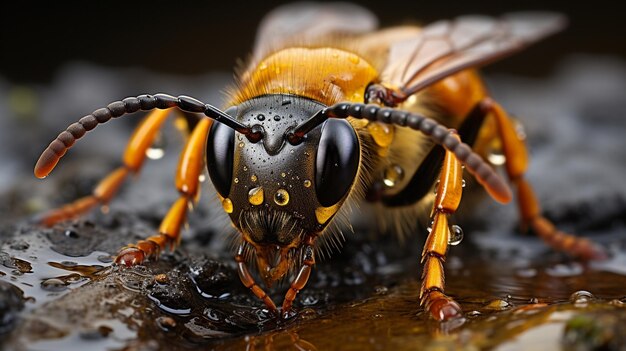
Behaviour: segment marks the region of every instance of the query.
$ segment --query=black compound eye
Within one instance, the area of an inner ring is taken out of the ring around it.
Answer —
[[[328,207],[338,203],[345,195],[352,185],[355,180],[358,168],[360,155],[360,148],[358,138],[352,126],[346,120],[333,119],[325,121],[322,126],[320,142],[317,150],[315,176],[316,184],[315,183],[317,197],[321,205]]]
[[[208,135],[206,148],[207,167],[211,180],[215,188],[222,197],[228,197],[231,185],[233,170],[235,131],[231,128],[219,122],[214,122]]]

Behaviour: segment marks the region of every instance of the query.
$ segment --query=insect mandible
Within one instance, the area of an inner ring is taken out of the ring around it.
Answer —
[[[180,195],[162,221],[157,234],[121,249],[115,261],[121,265],[135,265],[154,258],[166,247],[175,248],[191,202],[197,201],[200,177],[205,165],[223,207],[239,234],[235,258],[241,282],[273,312],[284,317],[290,316],[294,299],[307,283],[320,246],[333,232],[328,229],[340,223],[335,219],[353,207],[373,208],[382,227],[392,225],[389,221],[417,222],[415,216],[428,217],[423,205],[429,205],[431,226],[422,254],[423,273],[419,302],[436,320],[446,320],[463,314],[459,304],[445,294],[443,265],[452,234],[447,218],[456,211],[462,196],[464,170],[469,172],[495,200],[505,203],[513,199],[510,183],[517,194],[521,223],[535,232],[551,247],[587,259],[603,256],[603,251],[591,242],[559,231],[543,216],[534,192],[524,177],[528,161],[526,148],[506,111],[488,95],[487,89],[474,69],[518,51],[532,43],[562,29],[565,18],[553,13],[516,13],[496,18],[468,16],[419,27],[406,26],[377,30],[375,18],[363,8],[348,4],[286,5],[270,13],[261,24],[250,62],[243,68],[223,110],[190,97],[159,94],[130,97],[97,110],[69,126],[45,149],[35,167],[35,176],[46,177],[74,142],[99,124],[135,111],[150,111],[131,138],[123,158],[123,165],[104,178],[90,195],[44,214],[42,224],[49,225],[84,214],[95,206],[109,203],[127,176],[140,171],[146,152],[173,108],[187,113],[193,127],[181,156],[175,182]],[[281,307],[279,309],[250,272],[248,265],[255,263],[266,288],[281,279],[291,279]],[[494,145],[499,145],[506,160],[503,165],[508,183],[483,159]]]

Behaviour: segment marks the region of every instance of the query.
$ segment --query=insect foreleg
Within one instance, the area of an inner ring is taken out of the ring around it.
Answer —
[[[181,197],[174,203],[161,223],[158,234],[130,245],[120,251],[115,262],[128,266],[141,263],[144,259],[156,257],[166,246],[173,250],[180,240],[180,231],[185,221],[189,204],[197,200],[199,195],[199,179],[204,167],[204,155],[207,137],[212,121],[208,119],[202,119],[195,127],[181,155],[178,166],[175,183]]]

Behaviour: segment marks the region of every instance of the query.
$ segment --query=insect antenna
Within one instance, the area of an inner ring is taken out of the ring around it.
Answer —
[[[37,177],[42,178],[48,175],[54,168],[60,159],[74,143],[89,131],[93,129],[98,125],[106,122],[113,118],[139,111],[146,111],[156,109],[166,109],[176,107],[182,111],[196,113],[203,113],[214,120],[226,125],[249,138],[258,140],[261,136],[260,131],[255,130],[241,123],[219,109],[189,96],[173,96],[161,93],[153,95],[140,95],[136,97],[129,97],[119,101],[112,102],[106,107],[98,109],[82,118],[77,122],[72,124],[57,136],[42,153],[35,166],[34,172]]]
[[[371,104],[351,103],[344,102],[333,105],[323,109],[291,130],[287,137],[290,143],[297,144],[303,139],[304,135],[322,123],[329,118],[349,118],[364,119],[408,127],[422,133],[430,138],[435,143],[443,147],[454,154],[459,162],[461,162],[495,200],[504,203],[509,202],[512,197],[511,189],[503,179],[483,160],[481,156],[472,151],[470,146],[460,141],[455,132],[434,120],[423,115]]]

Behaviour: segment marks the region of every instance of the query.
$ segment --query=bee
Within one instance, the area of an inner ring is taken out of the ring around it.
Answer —
[[[273,312],[286,319],[293,314],[292,305],[299,291],[303,290],[323,246],[336,241],[335,234],[353,208],[371,212],[381,228],[395,227],[402,231],[412,231],[419,218],[431,220],[421,259],[423,270],[419,302],[438,321],[462,316],[462,307],[444,292],[444,264],[448,247],[461,228],[449,225],[449,216],[456,212],[463,194],[463,173],[467,170],[494,200],[504,203],[511,201],[515,190],[522,225],[536,233],[551,247],[585,259],[603,257],[602,249],[587,240],[560,231],[541,214],[541,208],[530,185],[524,177],[529,157],[523,140],[505,109],[491,97],[475,69],[512,54],[564,28],[565,17],[552,13],[514,13],[497,18],[466,16],[418,27],[406,26],[377,29],[375,16],[358,6],[349,4],[304,4],[286,5],[271,12],[262,22],[250,60],[240,70],[236,84],[229,90],[224,110],[191,97],[162,94],[133,96],[98,109],[68,127],[44,150],[34,169],[36,177],[46,177],[74,142],[103,122],[139,111],[151,111],[133,133],[123,157],[123,165],[104,178],[90,195],[42,215],[42,224],[49,225],[84,214],[96,206],[108,204],[128,175],[140,172],[147,151],[172,110],[184,113],[191,130],[178,165],[175,182],[180,195],[162,221],[156,234],[120,249],[115,262],[124,267],[157,258],[163,249],[177,247],[190,204],[199,199],[199,177],[206,167],[222,207],[237,232],[235,259],[241,282]],[[264,290],[281,278],[290,281],[280,309]],[[503,165],[506,180],[484,159],[493,148],[499,148],[506,159]],[[261,287],[249,267],[255,267],[265,287]]]

